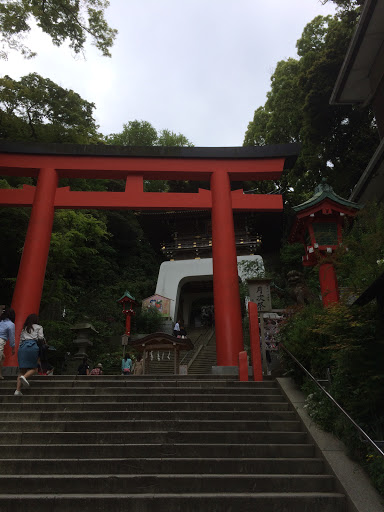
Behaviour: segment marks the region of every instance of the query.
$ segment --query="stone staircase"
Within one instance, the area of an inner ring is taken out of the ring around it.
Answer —
[[[194,346],[193,350],[180,352],[180,364],[188,364],[193,359],[193,363],[188,368],[188,374],[206,374],[211,373],[211,367],[216,365],[216,349],[214,331],[210,328],[203,327],[199,328],[192,328],[188,329],[188,335]],[[167,375],[169,376],[174,374],[174,351],[158,351],[154,350],[152,355],[153,359],[148,361],[150,375]],[[196,359],[193,358],[196,351],[198,352]]]
[[[207,374],[211,373],[212,366],[216,366],[216,342],[215,333],[213,329],[208,329],[207,333],[202,341],[202,346],[201,350],[193,361],[189,368],[188,373],[191,375],[196,375]]]
[[[311,440],[275,381],[266,381],[261,383],[245,382],[208,375],[198,376],[88,377],[60,376],[34,378],[22,397],[14,397],[15,379],[0,382],[1,417],[0,422],[0,512],[28,511],[33,512],[239,512],[346,512],[345,495],[336,492],[334,478],[328,473]]]

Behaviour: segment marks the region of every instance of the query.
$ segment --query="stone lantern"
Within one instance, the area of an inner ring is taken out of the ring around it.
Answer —
[[[92,331],[97,333],[96,329],[89,323],[85,322],[81,322],[76,324],[69,329],[76,331],[77,338],[72,342],[78,346],[78,352],[74,355],[74,359],[78,359],[89,358],[86,352],[87,348],[93,346],[93,344],[89,337]]]
[[[293,208],[297,214],[289,238],[290,243],[299,242],[303,243],[305,250],[303,261],[303,266],[314,266],[319,264],[319,278],[323,305],[326,306],[339,301],[339,296],[336,273],[333,265],[328,258],[342,242],[342,230],[345,219],[354,217],[362,206],[346,200],[335,194],[331,186],[324,181],[316,187],[314,196],[305,202]]]

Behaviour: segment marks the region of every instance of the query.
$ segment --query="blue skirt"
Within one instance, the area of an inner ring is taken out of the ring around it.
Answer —
[[[37,368],[38,366],[39,348],[35,340],[24,340],[20,345],[18,351],[18,364],[19,368],[24,369],[28,369]]]

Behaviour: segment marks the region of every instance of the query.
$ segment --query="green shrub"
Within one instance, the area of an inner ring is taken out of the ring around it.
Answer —
[[[148,334],[161,331],[160,330],[163,322],[163,318],[156,308],[150,307],[151,308],[139,310],[133,318],[132,327],[132,331],[136,333],[143,333]]]
[[[103,368],[103,373],[108,374],[119,372],[121,367],[122,351],[120,350],[109,353],[105,353],[99,357],[98,361],[102,362]]]
[[[374,319],[376,314],[375,307],[369,305],[363,308],[354,308],[340,303],[324,308],[318,305],[305,306],[287,319],[281,330],[281,340],[289,351],[317,378],[324,377],[329,367],[332,378],[327,390],[363,430],[373,439],[384,439],[384,374],[383,369],[384,345],[375,339]],[[284,359],[287,369],[299,384],[307,395],[306,408],[311,418],[322,428],[333,433],[345,443],[351,456],[365,466],[378,490],[384,495],[384,486],[380,471],[384,462],[377,458],[367,457],[369,445],[362,442],[356,429],[312,381],[307,380],[303,371],[285,354]]]
[[[370,476],[376,487],[380,493],[384,496],[384,457],[379,455],[375,451],[375,454],[369,453],[366,457],[366,461],[365,468]]]

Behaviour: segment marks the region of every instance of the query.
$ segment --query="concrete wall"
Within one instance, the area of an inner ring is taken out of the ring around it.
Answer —
[[[171,318],[175,321],[175,314],[177,314],[181,288],[185,283],[193,281],[200,281],[211,280],[213,276],[212,258],[205,258],[200,260],[194,259],[189,260],[167,261],[162,263],[160,267],[156,289],[155,293],[171,299],[170,314]],[[250,255],[246,256],[237,256],[237,262],[248,261],[257,261],[262,269],[263,267],[263,261],[261,256],[257,255]],[[240,279],[247,277],[239,274]]]

